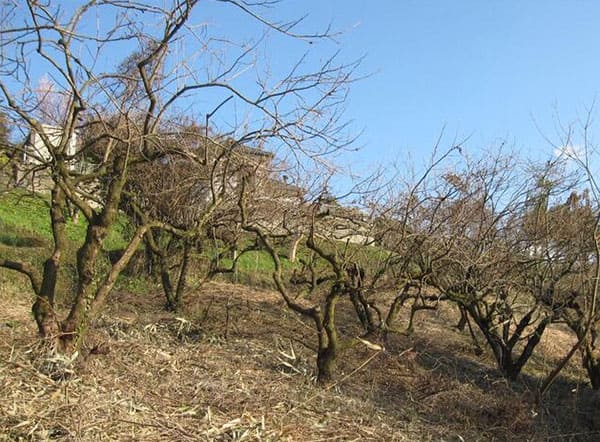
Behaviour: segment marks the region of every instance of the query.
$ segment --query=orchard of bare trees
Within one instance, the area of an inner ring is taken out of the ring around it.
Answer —
[[[272,285],[286,307],[312,328],[315,378],[328,386],[340,376],[335,367],[347,343],[357,339],[384,353],[391,335],[414,332],[419,314],[445,306],[457,311],[461,319],[455,325],[471,338],[477,352],[491,354],[502,377],[516,381],[550,327],[568,328],[576,343],[566,348],[560,364],[548,367],[538,393],[545,394],[568,361],[579,357],[594,389],[600,389],[599,234],[600,196],[592,166],[598,154],[590,141],[581,154],[568,153],[537,164],[503,149],[477,155],[461,145],[437,146],[426,164],[403,164],[360,181],[344,196],[330,194],[329,186],[337,177],[333,158],[354,142],[341,113],[350,87],[359,76],[359,61],[346,61],[337,53],[315,58],[314,47],[326,46],[336,37],[332,31],[309,31],[303,21],[277,21],[269,1],[216,0],[214,7],[233,10],[258,30],[251,40],[219,35],[203,22],[204,3],[196,0],[62,2],[29,0],[22,2],[1,1],[0,58],[0,145],[3,171],[14,186],[46,194],[53,248],[41,263],[13,253],[9,247],[0,247],[0,267],[25,275],[30,283],[33,316],[41,338],[50,351],[71,354],[79,350],[110,297],[121,274],[136,260],[142,263],[136,270],[160,283],[167,310],[180,313],[192,278],[196,285],[218,276],[237,274],[239,260],[249,252],[262,252],[270,262]],[[304,54],[274,74],[262,46],[269,37],[300,45]],[[357,324],[353,335],[340,331],[339,304],[350,305]],[[126,245],[109,254],[104,243],[111,231],[125,223]],[[86,234],[74,244],[66,229],[78,216]],[[61,278],[74,278],[73,284],[61,283]],[[74,261],[73,274],[64,268]]]

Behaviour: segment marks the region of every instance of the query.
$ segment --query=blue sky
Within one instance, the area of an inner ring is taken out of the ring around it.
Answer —
[[[477,0],[435,1],[428,0],[400,1],[333,0],[323,1],[290,1],[296,10],[310,13],[308,21],[332,21],[335,26],[348,31],[340,39],[340,45],[346,57],[366,55],[362,70],[375,73],[354,86],[347,111],[357,130],[364,129],[360,142],[365,147],[350,163],[378,162],[386,163],[393,159],[401,160],[408,150],[415,159],[428,152],[444,126],[447,139],[470,137],[468,147],[472,150],[484,149],[502,140],[532,156],[549,156],[553,150],[541,136],[536,125],[551,138],[555,137],[556,114],[567,123],[581,116],[592,103],[600,89],[600,1],[481,1]]]
[[[307,50],[312,50],[315,61],[339,50],[346,61],[366,56],[359,73],[371,75],[353,85],[346,112],[354,133],[363,132],[356,145],[363,146],[360,152],[346,155],[341,161],[359,172],[379,164],[402,163],[408,154],[417,161],[428,155],[441,130],[445,128],[445,144],[468,137],[467,147],[471,152],[486,149],[503,141],[530,156],[544,157],[552,154],[553,150],[540,134],[540,130],[552,139],[558,139],[555,129],[557,114],[566,123],[584,114],[600,91],[600,1],[558,0],[501,1],[461,0],[284,0],[266,13],[275,20],[307,15],[303,29],[320,29],[330,23],[344,33],[334,42],[314,45],[275,36],[269,37],[264,46],[272,71],[283,70]],[[244,14],[227,4],[201,1],[193,19],[197,23],[207,23],[214,33],[233,38],[256,38],[262,30]],[[214,106],[208,101],[196,101],[198,116]],[[106,63],[118,62],[126,55],[125,51]]]

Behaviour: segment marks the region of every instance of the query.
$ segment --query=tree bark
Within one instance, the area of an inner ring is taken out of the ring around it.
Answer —
[[[337,353],[338,355],[339,341],[335,321],[335,308],[340,295],[338,288],[334,286],[327,298],[325,304],[325,312],[322,316],[319,314],[315,321],[321,321],[317,326],[319,333],[319,345],[317,357],[317,381],[321,384],[325,384],[332,381],[335,376]]]
[[[51,224],[54,242],[54,246],[52,254],[45,262],[43,268],[42,281],[34,303],[32,307],[32,312],[37,325],[40,336],[44,338],[58,338],[60,334],[57,319],[55,315],[55,305],[56,287],[58,279],[58,274],[61,262],[61,258],[66,245],[66,222],[64,214],[66,205],[66,201],[65,196],[59,185],[55,183],[51,192],[50,213]]]
[[[600,358],[595,354],[593,345],[588,337],[588,340],[582,349],[582,362],[587,372],[589,380],[591,385],[594,390],[600,390]]]
[[[117,218],[119,205],[125,180],[127,175],[127,159],[123,156],[115,156],[112,169],[113,180],[109,185],[103,210],[89,218],[85,241],[77,253],[78,284],[76,297],[68,316],[61,324],[61,339],[64,348],[72,347],[74,342],[76,347],[83,336],[88,320],[88,315],[91,304],[97,296],[99,288],[95,294],[93,290],[94,283],[98,283],[96,273],[97,260],[102,249],[102,245],[109,232],[110,228],[115,224]],[[118,267],[121,271],[124,266],[118,263],[128,262],[134,251],[129,246],[117,263],[112,266],[109,276],[111,279],[112,272]],[[132,240],[138,243],[141,239],[136,234]],[[110,286],[114,285],[114,280]]]

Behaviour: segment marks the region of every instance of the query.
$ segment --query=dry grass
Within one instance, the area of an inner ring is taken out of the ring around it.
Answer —
[[[104,315],[97,321],[79,358],[73,363],[48,355],[38,342],[29,312],[29,300],[15,293],[0,293],[0,440],[63,440],[68,441],[137,440],[141,441],[192,440],[220,441],[445,440],[549,440],[596,440],[600,436],[597,415],[600,403],[583,385],[584,375],[574,366],[542,407],[535,407],[530,392],[536,381],[530,371],[520,384],[510,385],[498,377],[488,356],[476,357],[467,336],[447,327],[455,319],[451,309],[420,315],[414,336],[394,336],[385,352],[377,352],[352,339],[357,330],[347,306],[341,305],[340,328],[345,334],[345,347],[340,364],[341,380],[328,388],[318,388],[313,381],[314,336],[311,327],[284,309],[277,294],[228,284],[211,284],[186,300],[187,310],[178,317],[162,311],[162,296],[150,294],[143,297],[117,293]],[[560,356],[559,349],[552,349],[561,333],[559,329],[544,346],[548,346],[544,363]]]

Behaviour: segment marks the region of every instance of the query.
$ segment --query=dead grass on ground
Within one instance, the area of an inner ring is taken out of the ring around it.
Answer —
[[[14,294],[0,294],[0,433],[0,440],[131,440],[282,441],[524,440],[595,440],[600,433],[593,412],[599,408],[600,402],[586,389],[582,372],[575,367],[544,406],[535,406],[531,392],[536,380],[526,378],[515,386],[498,377],[488,355],[476,356],[467,335],[449,328],[454,318],[452,309],[419,315],[413,336],[393,335],[385,352],[374,351],[353,338],[360,332],[347,304],[340,305],[340,327],[344,334],[344,351],[340,358],[338,382],[324,389],[314,384],[314,333],[310,325],[284,308],[277,294],[234,285],[213,283],[186,297],[186,309],[179,316],[164,312],[161,294],[135,295],[116,292],[105,312],[94,325],[79,358],[72,362],[48,353],[37,341],[28,298]]]

